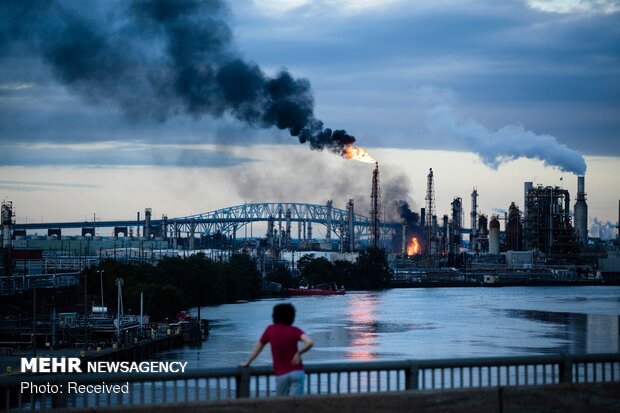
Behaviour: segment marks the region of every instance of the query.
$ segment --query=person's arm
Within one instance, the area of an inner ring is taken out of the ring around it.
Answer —
[[[307,336],[303,333],[300,338],[300,339],[304,344],[304,346],[296,352],[292,360],[292,364],[296,365],[300,363],[301,361],[301,355],[311,349],[313,345],[313,341]]]
[[[239,367],[249,367],[249,366],[254,359],[259,355],[266,344],[259,341],[252,352],[248,359],[245,363],[241,363]]]

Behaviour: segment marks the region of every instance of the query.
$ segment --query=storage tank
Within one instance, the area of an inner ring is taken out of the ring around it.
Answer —
[[[491,254],[498,255],[500,252],[500,239],[499,235],[500,231],[500,225],[499,221],[497,217],[493,217],[489,224],[489,253]]]
[[[578,176],[578,188],[576,200],[574,207],[574,217],[575,231],[580,244],[587,245],[588,241],[588,231],[587,227],[588,209],[586,202],[585,187],[585,176]]]

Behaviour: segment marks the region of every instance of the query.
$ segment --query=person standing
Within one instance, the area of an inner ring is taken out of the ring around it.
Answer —
[[[270,343],[272,356],[274,372],[276,376],[276,392],[278,396],[297,395],[303,395],[305,376],[301,355],[311,349],[314,342],[301,330],[293,325],[295,317],[295,309],[293,305],[287,303],[274,306],[272,315],[273,323],[266,328],[259,341],[246,362],[241,364],[241,367],[248,367],[261,352],[266,344]],[[303,347],[298,349],[298,341],[303,342]]]

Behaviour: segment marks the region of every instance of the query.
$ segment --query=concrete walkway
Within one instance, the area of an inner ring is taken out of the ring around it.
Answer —
[[[217,412],[299,413],[322,412],[353,413],[398,413],[402,412],[429,413],[454,413],[469,412],[476,413],[559,412],[575,412],[601,413],[620,412],[620,383],[570,384],[539,386],[500,387],[476,389],[405,391],[407,392],[336,395],[319,395],[285,398],[246,399],[229,401],[117,407],[113,408],[63,409],[55,412],[114,412],[149,413],[213,413]]]

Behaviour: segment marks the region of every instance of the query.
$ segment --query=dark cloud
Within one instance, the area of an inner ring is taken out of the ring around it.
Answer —
[[[205,116],[218,118],[227,114],[251,126],[285,130],[314,149],[328,149],[340,154],[345,144],[354,142],[355,138],[342,131],[334,134],[314,117],[314,100],[309,81],[294,77],[284,68],[272,76],[266,75],[256,64],[241,58],[232,45],[232,32],[227,23],[227,9],[221,0],[135,0],[131,2],[92,3],[93,9],[60,0],[26,3],[19,0],[7,0],[0,5],[0,53],[10,56],[12,51],[24,48],[44,61],[58,80],[67,88],[77,93],[91,103],[114,102],[131,118],[150,118],[163,121],[174,115],[183,114],[199,118]],[[95,6],[104,4],[109,9],[99,10]]]
[[[281,54],[287,55],[290,67],[302,67],[310,74],[317,93],[317,109],[324,120],[330,122],[336,119],[347,124],[353,124],[369,145],[377,146],[466,149],[453,142],[424,139],[423,116],[408,96],[413,90],[428,84],[455,89],[463,101],[466,114],[496,128],[518,122],[536,133],[556,136],[560,142],[588,154],[620,155],[620,147],[616,144],[620,127],[620,84],[616,80],[620,67],[620,13],[604,14],[573,14],[545,13],[529,8],[524,1],[493,2],[483,1],[462,2],[439,2],[435,5],[402,2],[378,12],[352,13],[293,11],[284,18],[256,18],[256,10],[248,11],[241,27],[242,41],[252,58],[273,65]],[[277,22],[280,27],[275,34],[259,29]],[[270,45],[278,41],[278,53],[274,53]],[[289,36],[281,37],[280,32],[288,32]],[[327,103],[330,111],[321,111]]]
[[[450,139],[428,139],[423,108],[417,107],[412,94],[420,87],[428,84],[455,90],[460,95],[462,115],[475,118],[493,130],[508,124],[521,124],[538,135],[554,135],[560,143],[588,154],[620,155],[617,143],[620,126],[620,42],[620,13],[548,13],[528,7],[526,2],[517,0],[503,2],[483,1],[420,3],[398,2],[374,11],[346,12],[319,1],[283,14],[267,15],[252,2],[233,2],[229,11],[219,2],[41,2],[36,11],[12,1],[2,3],[0,42],[0,141],[50,140],[57,141],[149,139],[233,143],[283,139],[283,134],[259,131],[270,124],[297,133],[301,124],[318,116],[328,124],[342,124],[363,135],[365,146],[468,149]],[[35,46],[25,23],[40,20],[45,11],[73,18],[53,26],[57,33],[87,32],[62,46],[55,35]],[[53,70],[54,79],[63,79],[68,88],[95,105],[94,110],[62,91],[49,76],[49,65],[31,56],[43,46],[45,61],[62,66]],[[311,79],[316,94],[310,94],[306,80],[277,73],[283,65]],[[85,51],[70,68],[61,65],[72,49]],[[8,20],[7,4],[25,14],[19,19]],[[30,82],[36,87],[14,90],[1,85]],[[126,79],[130,87],[122,90],[114,79]],[[266,101],[253,92],[265,85]],[[141,118],[169,119],[164,125]],[[84,47],[86,42],[102,46],[92,51]],[[87,87],[94,78],[102,86],[94,89]],[[235,126],[233,119],[246,121],[248,126]],[[85,69],[92,71],[91,77],[79,75]],[[196,27],[200,21],[209,21],[208,27]],[[109,101],[124,108],[121,115]],[[313,117],[307,116],[308,109],[317,107]],[[104,65],[91,65],[96,59],[105,61]],[[133,123],[127,123],[126,114],[132,115]],[[13,35],[9,46],[6,33]],[[66,5],[60,11],[54,4]]]

